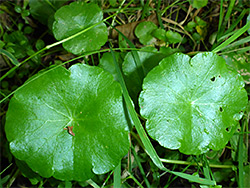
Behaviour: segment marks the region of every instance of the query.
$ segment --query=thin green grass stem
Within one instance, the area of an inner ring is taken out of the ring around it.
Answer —
[[[12,166],[13,163],[11,163],[11,164],[7,166],[4,170],[3,169],[1,173],[0,171],[0,176],[11,166]]]
[[[247,31],[250,27],[250,22],[248,22],[245,26],[235,32],[236,33],[224,42],[214,49],[213,48],[212,52],[216,53],[220,51],[228,45],[234,41],[240,36]]]
[[[229,6],[227,10],[227,12],[224,18],[224,20],[219,31],[219,34],[218,32],[219,37],[224,33],[226,26],[227,23],[229,19],[233,9],[235,2],[235,0],[230,0],[230,2]]]
[[[155,0],[156,5],[157,3],[156,12],[158,21],[161,28],[161,29],[165,29],[163,23],[162,22],[160,10],[161,2],[161,0]]]
[[[177,176],[175,176],[169,181],[168,182],[164,187],[164,188],[168,188],[173,181],[179,177]],[[189,164],[188,166],[183,169],[182,172],[184,173],[190,166]]]
[[[147,187],[148,188],[152,187],[151,186],[147,178],[143,168],[138,157],[136,152],[133,146],[131,145],[132,152],[136,162],[138,166],[142,176],[144,180]]]
[[[244,16],[249,10],[250,9],[243,9],[243,10],[239,16],[238,17],[236,21],[234,21],[230,27],[223,35],[225,35],[232,31],[233,31],[233,29],[237,26],[240,21],[242,21],[242,20]]]
[[[129,177],[125,178],[128,179],[132,179],[140,188],[144,188],[138,180],[129,172],[128,171]]]
[[[100,188],[100,186],[99,186],[91,179],[87,180],[86,182],[92,186],[92,187],[96,188]]]
[[[218,42],[218,38],[221,32],[221,26],[223,21],[224,13],[223,4],[223,0],[221,0],[220,3],[220,9],[219,20],[218,31],[217,40]]]
[[[116,188],[120,188],[121,186],[121,160],[115,169],[114,172],[114,187]]]
[[[117,15],[120,11],[121,12],[122,7],[126,1],[127,0],[123,0],[120,4],[120,5],[117,11],[116,10]],[[112,20],[111,25],[114,25],[116,17],[118,16],[116,15],[115,15]],[[133,1],[134,0],[131,0],[129,4],[131,4]]]
[[[234,48],[240,45],[250,42],[250,36],[246,37],[237,41],[230,44],[225,47],[226,48],[221,49],[221,51],[228,50],[226,49]]]
[[[235,49],[223,52],[219,53],[216,54],[220,55],[229,54],[233,52],[237,52],[237,54],[240,54],[250,51],[250,46],[242,48],[239,48]]]
[[[204,175],[207,179],[211,179],[210,172],[210,168],[208,164],[208,162],[205,155],[203,153],[202,157],[203,165],[203,169]]]
[[[148,13],[149,5],[149,0],[147,0],[146,3],[145,5],[144,3],[143,10],[141,15],[141,19],[144,19]],[[143,2],[143,1],[142,0],[142,2]]]
[[[239,178],[238,176],[238,184],[239,188],[243,188],[244,187],[243,180],[244,177],[243,172],[244,174],[243,165],[243,143],[244,145],[243,140],[243,134],[239,135],[239,143],[238,158],[238,172],[239,170],[238,174]]]
[[[201,163],[195,164],[197,163],[186,161],[176,160],[162,159],[163,158],[159,159],[164,163],[174,164],[185,165],[199,166],[203,166],[203,164]],[[232,165],[227,165],[213,164],[209,164],[209,167],[212,168],[223,168],[221,169],[233,168],[236,166]]]
[[[110,178],[114,171],[115,170],[111,171],[106,179],[102,185],[101,188],[105,187],[106,184]]]

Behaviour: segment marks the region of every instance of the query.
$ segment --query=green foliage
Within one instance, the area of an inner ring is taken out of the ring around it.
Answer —
[[[248,143],[250,102],[245,109],[250,92],[249,63],[249,5],[244,1],[202,1],[198,0],[180,1],[120,1],[114,0],[104,1],[92,0],[88,1],[24,0],[22,1],[3,1],[0,6],[0,23],[1,113],[1,137],[2,165],[4,169],[0,172],[1,178],[0,187],[32,186],[43,187],[165,187],[193,187],[199,183],[201,188],[210,185],[216,187],[245,187],[249,179]],[[152,141],[148,134],[157,141]],[[176,53],[182,52],[188,55]]]
[[[88,4],[81,2],[74,2],[69,5],[64,6],[58,10],[55,14],[55,21],[53,24],[53,31],[54,35],[57,40],[61,40],[71,36],[101,21],[103,17],[101,9],[95,4]],[[74,54],[80,54],[87,51],[97,50],[106,43],[108,34],[107,29],[104,23],[100,23],[95,27],[79,35],[68,41],[63,43],[63,47],[68,51]]]
[[[139,39],[141,43],[146,45],[149,44],[153,43],[154,38],[151,33],[156,29],[157,29],[157,27],[154,23],[147,21],[148,22],[143,22],[139,24],[138,25],[135,30],[135,34]]]
[[[157,29],[152,32],[152,34],[153,36],[158,39],[163,41],[167,41],[166,36],[166,31],[160,28]]]
[[[226,67],[224,59],[212,53],[203,53],[195,55],[191,60],[187,55],[177,54],[170,56],[162,60],[159,65],[150,72],[144,80],[143,91],[140,95],[140,101],[141,115],[147,119],[146,128],[150,136],[158,141],[161,145],[170,149],[178,149],[183,153],[196,155],[207,152],[209,149],[218,150],[225,147],[225,146],[234,133],[238,125],[247,104],[247,94],[244,88],[244,82],[240,75],[233,71],[229,71]]]
[[[45,177],[53,176],[62,180],[75,180],[82,181],[87,180],[93,176],[93,172],[99,174],[105,173],[115,168],[119,161],[128,152],[128,129],[122,101],[122,96],[121,89],[117,82],[112,81],[112,76],[108,73],[99,68],[80,64],[72,66],[69,70],[59,67],[44,75],[37,74],[34,78],[36,79],[23,88],[16,92],[10,103],[6,119],[5,129],[7,138],[10,143],[10,148],[15,157],[26,162],[34,171]]]
[[[98,66],[102,68],[112,74],[115,80],[118,81],[118,75],[116,70],[114,66],[112,54],[107,52],[106,54],[105,52],[100,60],[100,62]],[[119,64],[120,69],[122,64],[122,60],[120,54],[121,53],[115,53],[115,55],[116,59]]]
[[[193,8],[197,8],[198,9],[203,7],[207,5],[208,1],[209,0],[189,0],[189,1]]]
[[[229,66],[232,69],[239,72],[243,78],[246,84],[250,84],[250,61],[249,63],[247,58],[246,60],[246,57],[240,54],[234,53],[229,53],[231,54],[221,56],[226,60],[226,62]]]
[[[41,0],[29,0],[30,12],[33,17],[41,22],[42,24],[47,25],[53,22],[54,18],[54,15],[57,9],[59,9],[63,4],[67,2],[67,0],[59,0],[61,1],[53,0],[45,0],[47,1]]]
[[[174,32],[170,30],[166,32],[166,36],[168,41],[170,42],[168,43],[174,43],[172,44],[178,43],[182,41],[182,38],[180,34],[176,32]]]
[[[27,51],[33,50],[26,36],[20,31],[15,31],[9,34],[5,33],[3,37],[3,38],[6,43],[6,44],[4,47],[5,49],[11,53],[18,59],[25,57],[27,55]]]

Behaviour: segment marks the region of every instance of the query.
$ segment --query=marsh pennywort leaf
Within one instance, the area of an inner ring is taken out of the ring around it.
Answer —
[[[17,159],[25,161],[33,171],[38,172],[41,176],[48,177],[53,176],[58,179],[84,181],[92,177],[93,173],[100,174],[107,172],[116,167],[121,159],[127,152],[129,147],[127,122],[124,113],[122,98],[122,93],[120,85],[114,81],[112,75],[97,67],[93,67],[82,64],[72,65],[69,70],[62,67],[57,68],[43,75],[39,74],[35,77],[36,79],[17,91],[10,102],[6,118],[6,124],[5,128],[7,138],[10,143],[10,150]],[[70,133],[72,130],[74,134]]]
[[[135,34],[139,39],[139,41],[143,44],[148,45],[146,44],[150,44],[154,42],[154,38],[152,34],[152,33],[156,28],[157,30],[157,26],[154,23],[149,21],[144,21],[146,22],[142,22],[138,24],[135,30]]]
[[[193,8],[197,8],[198,9],[203,7],[207,5],[208,1],[209,0],[189,0],[189,2],[192,6]]]
[[[166,36],[169,43],[173,44],[178,43],[182,41],[182,37],[179,33],[171,31],[172,30],[170,30],[166,32]]]
[[[150,136],[156,140],[163,146],[170,149],[179,149],[181,153],[198,155],[204,153],[210,149],[217,150],[224,148],[226,144],[233,135],[242,116],[247,103],[247,93],[244,88],[244,82],[241,76],[237,72],[231,71],[226,68],[226,64],[223,58],[212,53],[199,53],[191,59],[189,56],[181,54],[175,54],[163,59],[152,71],[150,71],[144,80],[143,89],[139,99],[141,115],[147,119],[146,128]]]
[[[99,22],[103,19],[103,15],[101,10],[96,4],[90,3],[78,2],[74,2],[69,5],[61,7],[55,14],[55,21],[53,24],[53,31],[54,35],[57,40],[61,40],[71,36]],[[74,54],[81,54],[82,52],[96,50],[100,49],[100,47],[106,43],[108,35],[107,26],[103,23],[98,24],[98,25],[91,29],[68,41],[63,43],[63,47],[68,51]]]
[[[156,30],[152,31],[152,36],[153,36],[158,39],[164,41],[168,40],[166,38],[166,31],[164,29],[158,28],[159,29],[154,29]]]

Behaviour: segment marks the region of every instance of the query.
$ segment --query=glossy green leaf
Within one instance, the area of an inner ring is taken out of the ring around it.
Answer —
[[[105,173],[115,168],[121,159],[128,151],[129,146],[128,133],[128,128],[122,100],[122,93],[120,85],[114,81],[112,75],[98,67],[93,67],[82,64],[72,65],[69,70],[62,67],[56,68],[45,74],[37,74],[36,79],[16,92],[10,102],[8,111],[6,117],[6,122],[5,129],[7,138],[10,143],[10,150],[17,159],[25,161],[32,170],[45,177],[53,176],[58,179],[84,181],[92,177],[93,173],[100,174]]]
[[[193,8],[195,8],[199,9],[207,5],[208,1],[209,0],[189,0],[189,1]]]
[[[61,7],[55,14],[55,21],[53,24],[53,31],[54,35],[57,40],[62,40],[73,35],[78,33],[99,22],[103,20],[103,15],[101,10],[96,4],[90,3],[78,2],[74,2],[69,5]],[[101,23],[89,30],[75,37],[68,41],[63,43],[63,47],[68,51],[74,54],[80,54],[87,51],[97,50],[101,49],[99,48],[106,43],[108,36],[107,26],[103,23]]]
[[[173,42],[173,44],[178,43],[182,41],[182,37],[179,33],[171,31],[172,30],[170,30],[166,32],[166,35],[168,42],[172,44]]]
[[[171,53],[171,52],[165,54],[163,53],[158,52],[156,48],[152,47],[145,47],[141,49],[141,50],[137,52],[140,59],[140,64],[136,65],[132,52],[129,52],[125,57],[124,61],[122,65],[122,70],[124,74],[125,78],[125,81],[130,95],[133,100],[133,101],[137,101],[137,98],[140,91],[141,91],[143,79],[151,69],[155,67],[162,59]]]
[[[59,0],[61,1],[55,0],[29,0],[30,12],[32,16],[43,24],[46,25],[48,24],[48,21],[51,16],[53,17],[57,9],[58,9],[68,0]]]
[[[152,34],[152,33],[156,28],[157,30],[157,26],[152,22],[148,21],[144,22],[139,23],[135,30],[135,34],[139,39],[140,42],[145,45],[153,43],[155,39],[154,38]]]
[[[152,32],[152,36],[153,36],[158,39],[164,41],[166,41],[166,31],[163,29],[159,28],[157,29]]]
[[[142,92],[139,99],[141,115],[147,119],[146,128],[150,136],[156,140],[163,146],[170,149],[178,149],[183,153],[196,155],[207,152],[209,149],[218,150],[225,147],[226,144],[233,135],[238,124],[243,115],[243,112],[247,104],[247,93],[244,88],[244,82],[241,76],[237,72],[228,70],[223,58],[213,53],[199,53],[191,59],[189,56],[182,54],[175,54],[163,59],[157,67],[150,71],[144,80]]]

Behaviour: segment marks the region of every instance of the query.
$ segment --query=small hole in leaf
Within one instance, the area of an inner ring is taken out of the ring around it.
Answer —
[[[220,112],[223,112],[223,108],[221,107],[219,108]]]
[[[215,81],[215,77],[211,77],[213,78],[209,79],[213,82]]]
[[[220,78],[221,78],[221,75],[217,76]]]
[[[231,131],[232,127],[233,126],[230,126],[226,128],[226,131],[229,133]]]

